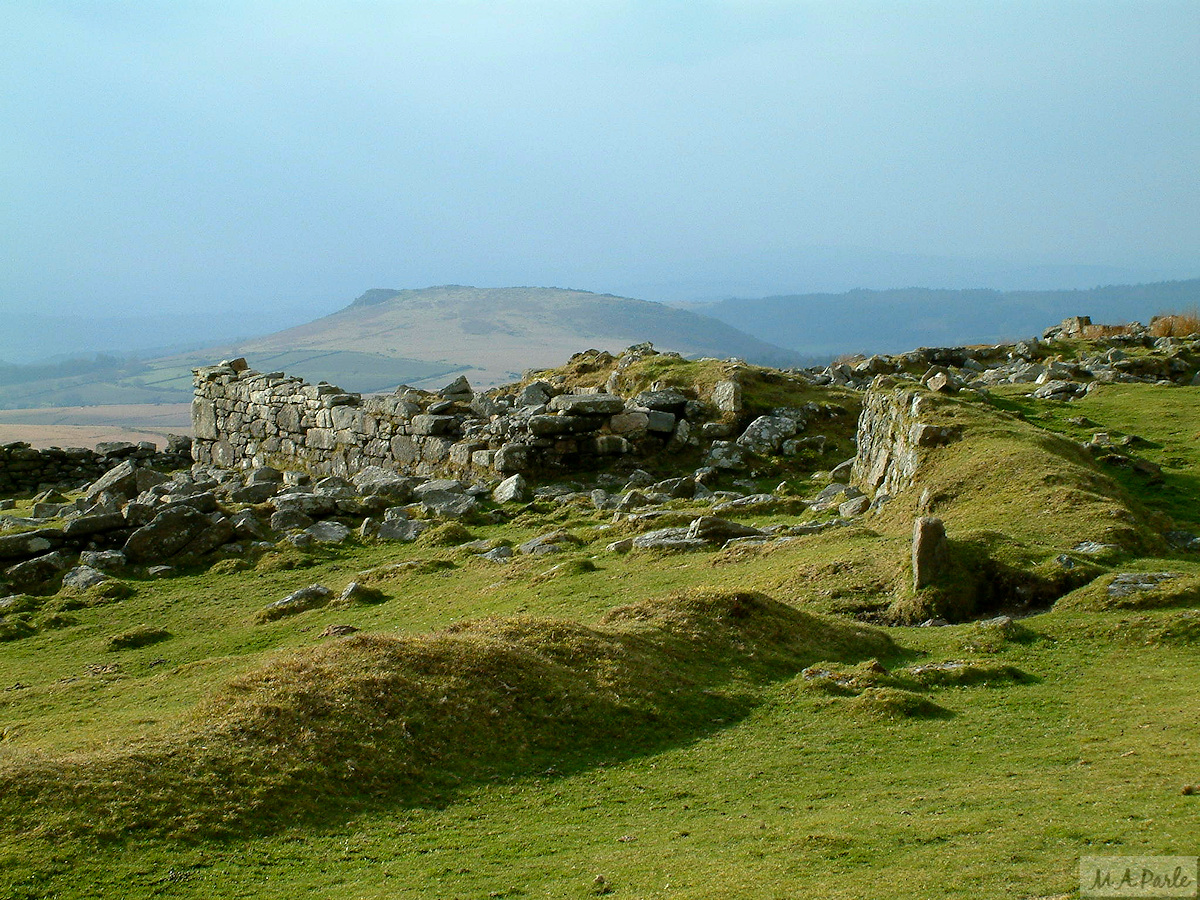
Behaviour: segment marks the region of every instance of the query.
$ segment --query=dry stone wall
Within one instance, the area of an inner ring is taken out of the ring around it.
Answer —
[[[95,449],[81,448],[34,448],[24,442],[14,442],[0,445],[0,497],[39,491],[51,487],[79,487],[94,480],[128,459],[139,465],[168,470],[191,465],[191,441],[185,436],[170,436],[166,450],[159,451],[153,442],[115,442],[98,444]]]
[[[407,474],[464,478],[474,482],[517,473],[529,474],[591,468],[615,456],[646,454],[699,446],[700,424],[723,412],[673,389],[648,391],[628,399],[609,393],[556,393],[556,388],[543,382],[476,395],[463,377],[436,393],[401,387],[395,394],[363,397],[324,383],[313,385],[281,373],[262,373],[250,370],[242,359],[195,370],[193,455],[197,462],[228,468],[247,468],[267,465],[286,470],[303,470],[315,476],[350,476],[372,465]],[[724,388],[722,396],[737,394],[735,385]]]

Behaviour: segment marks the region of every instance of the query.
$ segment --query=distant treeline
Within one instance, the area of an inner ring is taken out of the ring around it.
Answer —
[[[965,344],[991,344],[1037,336],[1069,315],[1090,316],[1096,323],[1115,324],[1139,321],[1146,325],[1155,314],[1189,312],[1200,306],[1200,279],[1140,285],[1105,286],[1086,290],[1040,291],[951,290],[916,288],[879,291],[857,290],[839,294],[808,294],[749,299],[731,299],[698,308],[705,314],[762,339],[804,354],[901,352],[920,346],[951,346]]]
[[[24,365],[11,364],[0,361],[0,387],[56,379],[84,377],[100,380],[108,380],[114,377],[127,377],[147,370],[147,366],[139,361],[125,359],[104,354],[98,354],[93,357],[73,358],[56,362]]]

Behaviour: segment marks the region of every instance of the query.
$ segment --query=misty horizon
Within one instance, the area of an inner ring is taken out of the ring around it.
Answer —
[[[900,287],[1051,289],[1190,278],[1200,274],[1200,89],[1200,7],[1192,3],[1009,4],[740,2],[687,4],[389,3],[278,5],[187,2],[155,7],[18,0],[7,6],[3,114],[6,199],[0,215],[8,257],[0,272],[3,313],[84,316],[320,316],[378,285],[554,285],[669,302]]]

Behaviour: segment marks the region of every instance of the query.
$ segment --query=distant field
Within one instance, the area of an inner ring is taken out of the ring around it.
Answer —
[[[0,410],[0,443],[23,441],[35,447],[92,447],[101,442],[112,441],[153,441],[160,447],[165,446],[169,434],[191,434],[190,403],[171,404],[121,405]]]
[[[326,381],[356,392],[391,391],[400,383],[425,383],[438,388],[469,367],[453,362],[424,360],[339,349],[290,349],[243,354],[238,348],[224,348],[143,361],[102,358],[95,361],[71,361],[58,365],[0,368],[0,412],[65,409],[126,409],[154,405],[170,409],[191,401],[193,368],[216,363],[220,359],[247,355],[250,365],[263,372],[283,371],[311,382]]]

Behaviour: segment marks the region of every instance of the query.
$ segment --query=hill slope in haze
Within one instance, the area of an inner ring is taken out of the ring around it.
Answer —
[[[1049,325],[1073,315],[1091,316],[1095,322],[1118,323],[1147,320],[1154,313],[1186,311],[1200,304],[1200,279],[1149,284],[1108,286],[1084,290],[1045,291],[943,290],[912,288],[879,291],[857,290],[839,294],[803,294],[750,299],[729,299],[715,303],[685,307],[735,326],[746,332],[804,354],[827,355],[851,352],[896,353],[917,346],[946,346],[999,343],[1038,335]]]
[[[307,324],[239,344],[236,351],[247,356],[256,368],[263,368],[258,357],[289,351],[346,351],[439,364],[446,372],[463,368],[474,386],[486,386],[516,380],[524,369],[549,367],[588,347],[615,351],[648,340],[661,350],[674,350],[686,356],[740,357],[754,363],[779,366],[803,364],[802,357],[702,315],[648,301],[555,288],[522,287],[489,289],[452,285],[415,290],[371,289],[346,308]],[[344,388],[362,390],[382,389],[392,385],[343,384]],[[410,380],[442,378],[440,373]]]
[[[777,366],[805,365],[815,361],[748,335],[716,319],[652,302],[557,288],[481,288],[446,286],[417,290],[371,289],[342,310],[311,322],[257,338],[145,360],[102,357],[35,366],[0,365],[0,410],[90,405],[188,403],[192,391],[191,368],[242,355],[259,371],[285,371],[312,382],[327,381],[358,392],[387,391],[402,383],[436,387],[464,372],[476,388],[518,380],[524,369],[549,367],[582,350],[592,348],[617,352],[632,344],[650,341],[660,350],[674,350],[686,356],[740,357],[752,363]]]

